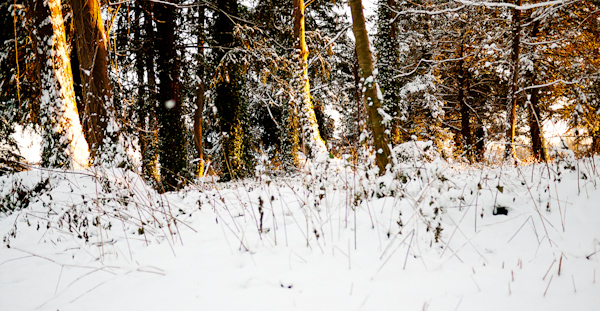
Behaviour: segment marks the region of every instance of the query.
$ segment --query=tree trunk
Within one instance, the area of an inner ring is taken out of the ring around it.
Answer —
[[[198,49],[197,54],[198,67],[197,74],[196,108],[194,115],[194,125],[193,129],[194,141],[194,145],[198,154],[198,163],[196,167],[196,174],[201,177],[204,172],[204,158],[202,116],[204,105],[204,97],[205,93],[204,84],[204,52],[205,30],[204,26],[205,18],[205,8],[199,5],[198,10],[199,15],[198,20],[199,27],[198,31],[197,46]]]
[[[368,115],[368,122],[372,132],[373,136],[376,154],[376,162],[379,169],[379,174],[384,174],[386,170],[386,165],[391,164],[390,151],[388,143],[388,138],[381,114],[380,115],[381,105],[380,92],[373,73],[373,63],[369,45],[368,35],[366,29],[361,0],[349,0],[349,4],[352,12],[353,30],[356,42],[356,50],[363,83],[365,105]]]
[[[112,94],[108,74],[107,41],[103,24],[98,0],[72,0],[73,18],[75,33],[75,38],[79,67],[73,70],[79,70],[82,86],[82,95],[81,100],[83,109],[80,113],[85,135],[89,144],[92,158],[97,162],[100,158],[102,152],[107,152],[107,148],[103,148],[105,143],[112,143],[105,139],[109,120],[109,109],[112,109]],[[107,154],[107,160],[112,160],[114,155]]]
[[[480,124],[475,133],[476,133],[477,140],[475,145],[477,151],[476,156],[478,161],[480,161],[484,160],[485,156],[485,144],[486,146],[485,137],[485,132],[484,125]]]
[[[529,105],[528,109],[529,113],[530,133],[532,146],[532,150],[535,160],[547,162],[548,160],[548,154],[541,128],[541,119],[539,103],[539,88],[532,88],[530,94]],[[534,69],[529,75],[529,80],[533,86],[537,84],[535,71],[536,69],[536,61],[534,56],[532,60],[534,63]],[[539,21],[534,21],[531,37],[535,39],[537,37],[539,30]]]
[[[593,155],[600,154],[600,129],[596,129],[591,131],[592,142],[590,148],[590,155]]]
[[[31,0],[30,7],[34,8],[36,28],[34,32],[34,39],[37,53],[37,69],[41,87],[40,102],[41,126],[43,130],[42,139],[42,166],[46,167],[67,168],[77,169],[86,167],[89,163],[89,152],[88,145],[84,136],[77,110],[70,59],[67,54],[67,49],[64,24],[60,0]]]
[[[513,36],[512,56],[513,76],[512,83],[511,83],[508,96],[509,112],[509,121],[507,134],[508,142],[505,151],[505,158],[510,158],[508,157],[516,158],[515,140],[516,124],[517,96],[516,92],[518,88],[519,72],[520,45],[521,33],[521,11],[514,7]],[[522,0],[515,0],[515,5],[522,6]]]
[[[157,21],[157,33],[156,42],[158,51],[157,58],[159,81],[159,88],[157,117],[159,125],[158,135],[161,184],[163,191],[170,191],[178,189],[185,180],[184,172],[186,167],[185,140],[181,115],[181,104],[179,96],[179,76],[178,63],[175,45],[175,10],[173,5],[154,3],[154,15]]]
[[[235,43],[233,34],[234,26],[231,16],[238,16],[238,5],[236,0],[220,0],[216,2],[220,11],[216,18],[214,30],[214,37],[217,46],[222,47],[214,50],[216,60],[222,62],[219,66],[219,78],[215,88],[215,103],[218,113],[220,132],[225,134],[222,138],[222,145],[221,180],[226,181],[233,178],[244,177],[253,171],[253,163],[250,152],[248,132],[248,113],[246,103],[242,95],[242,67],[234,62],[227,61],[227,49],[235,47]]]
[[[299,52],[298,59],[300,71],[298,79],[299,85],[297,92],[299,91],[299,105],[298,109],[303,145],[309,148],[304,152],[314,157],[322,153],[327,153],[327,149],[323,140],[320,134],[310,91],[310,84],[308,74],[308,59],[309,53],[305,35],[305,9],[304,0],[294,0],[294,37],[298,40],[296,48]]]
[[[139,38],[141,51],[139,51],[136,58],[139,80],[140,84],[138,96],[138,113],[140,150],[142,157],[142,173],[145,179],[157,186],[160,182],[160,175],[158,171],[158,129],[156,117],[156,105],[157,99],[154,56],[155,52],[153,40],[155,36],[154,28],[152,22],[153,3],[149,2],[138,3],[139,7],[139,18],[143,17],[143,23],[140,19],[140,29],[143,27],[146,36],[142,38],[139,34],[139,30],[135,35]],[[144,71],[147,79],[144,85]]]
[[[467,105],[465,93],[468,92],[467,79],[467,71],[464,67],[464,55],[465,57],[464,48],[464,41],[460,47],[460,59],[458,62],[458,101],[460,106],[461,112],[461,126],[462,144],[468,160],[472,163],[474,161],[473,154],[473,141],[471,133],[470,118],[470,107]]]

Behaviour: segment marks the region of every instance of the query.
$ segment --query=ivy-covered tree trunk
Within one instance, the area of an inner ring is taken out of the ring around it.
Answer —
[[[512,79],[507,98],[509,113],[507,128],[507,143],[505,151],[505,158],[510,158],[508,157],[516,158],[515,138],[516,132],[516,117],[518,98],[517,94],[519,77],[519,64],[520,52],[521,30],[521,12],[519,8],[514,8],[513,19],[513,30],[512,53],[511,63],[512,67]],[[515,0],[515,5],[522,6],[522,0]]]
[[[75,38],[79,67],[72,70],[79,70],[82,88],[81,98],[83,110],[79,111],[86,138],[89,145],[92,158],[96,163],[113,161],[115,154],[115,145],[117,136],[114,119],[109,116],[113,114],[112,102],[113,98],[108,77],[107,42],[103,24],[98,0],[72,0],[73,18],[75,34]]]
[[[238,5],[236,0],[218,0],[217,5],[220,11],[217,16],[214,29],[214,38],[218,47],[215,51],[216,60],[220,62],[218,70],[218,81],[215,88],[215,105],[218,111],[220,133],[223,133],[222,144],[221,180],[225,181],[246,176],[253,171],[248,131],[246,102],[242,97],[242,71],[239,65],[229,59],[227,51],[235,46],[233,34],[234,26],[232,18],[238,16]]]
[[[376,157],[376,162],[379,169],[379,174],[384,174],[386,170],[386,165],[391,164],[390,151],[388,141],[388,134],[383,123],[380,94],[373,72],[373,62],[371,52],[369,46],[369,42],[361,0],[349,0],[352,15],[353,25],[353,31],[356,42],[356,48],[357,56],[361,73],[361,79],[363,83],[364,94],[363,94],[368,115],[368,123],[372,132],[375,147]]]
[[[320,134],[312,100],[310,90],[310,83],[308,75],[308,60],[309,52],[305,35],[305,11],[306,7],[303,0],[294,0],[294,36],[297,41],[296,49],[298,52],[298,63],[297,86],[295,92],[297,92],[296,101],[298,117],[302,141],[304,148],[304,153],[313,157],[323,153],[327,153],[327,149],[323,140]]]
[[[374,41],[374,45],[377,52],[378,81],[383,93],[384,103],[384,109],[394,116],[398,116],[400,112],[400,106],[402,87],[406,78],[395,77],[401,72],[400,68],[404,65],[401,61],[400,43],[398,39],[398,22],[396,18],[397,13],[392,10],[397,10],[396,0],[377,0],[377,20],[376,24],[377,30],[377,35]],[[402,127],[398,124],[400,118],[394,118],[393,123],[394,125],[389,128],[391,132],[390,137],[394,143],[403,141],[403,136]]]
[[[158,132],[160,171],[162,190],[167,191],[177,190],[185,181],[187,176],[185,176],[187,156],[185,150],[185,139],[183,126],[181,101],[179,95],[179,74],[175,32],[176,27],[174,6],[161,3],[154,3],[154,16],[157,21],[156,43],[157,47],[157,62],[159,81],[159,88],[157,118],[159,125]]]
[[[89,149],[83,132],[78,113],[74,90],[72,73],[70,60],[68,56],[64,24],[60,0],[30,0],[30,7],[34,16],[35,26],[33,36],[37,57],[36,61],[40,87],[40,124],[43,131],[42,136],[42,166],[58,168],[77,169],[86,167],[89,163]]]

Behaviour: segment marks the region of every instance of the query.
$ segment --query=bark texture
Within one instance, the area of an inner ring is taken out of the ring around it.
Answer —
[[[185,173],[187,157],[185,151],[185,138],[181,116],[182,110],[179,92],[180,91],[178,62],[175,44],[176,44],[175,30],[176,26],[175,17],[175,8],[171,5],[160,3],[154,3],[154,15],[157,21],[157,35],[156,39],[157,49],[157,62],[159,81],[159,88],[157,117],[159,125],[158,135],[161,184],[164,191],[170,191],[178,189],[185,181]]]
[[[73,68],[79,71],[82,87],[81,100],[83,109],[79,111],[86,138],[90,146],[91,157],[96,161],[100,159],[101,153],[107,151],[104,145],[113,143],[110,137],[105,141],[110,120],[108,111],[112,108],[112,93],[108,75],[107,41],[101,15],[100,6],[98,0],[72,0],[73,18],[75,37],[79,68]],[[111,129],[112,133],[117,129]]]
[[[238,15],[238,5],[236,0],[218,0],[217,5],[220,11],[215,22],[214,38],[219,48],[215,50],[215,57],[220,62],[218,70],[219,78],[215,88],[216,97],[215,103],[218,113],[220,132],[224,134],[222,138],[222,145],[221,180],[225,181],[235,178],[245,177],[253,173],[253,160],[251,154],[249,138],[247,103],[242,95],[242,69],[240,65],[230,59],[227,53],[229,49],[236,46],[233,34],[234,24],[231,18]]]
[[[546,145],[541,128],[541,120],[539,98],[540,89],[536,88],[532,88],[529,94],[528,108],[529,114],[530,134],[532,146],[532,152],[536,160],[546,162],[548,161],[549,157]],[[528,76],[529,80],[532,85],[536,85],[537,81],[535,71],[537,67],[535,57],[533,57],[534,67],[533,72],[530,72]],[[539,21],[534,21],[531,36],[534,40],[536,38],[539,32]]]
[[[86,167],[89,163],[89,152],[88,145],[84,136],[78,113],[73,84],[73,78],[70,61],[67,52],[64,23],[60,0],[31,0],[30,4],[36,25],[34,32],[34,40],[37,53],[37,71],[40,84],[40,124],[43,130],[42,139],[42,166],[59,168],[78,169]]]
[[[369,41],[366,29],[361,0],[349,0],[350,7],[352,12],[353,30],[356,42],[356,50],[363,83],[364,97],[368,118],[368,123],[373,135],[376,154],[376,161],[380,174],[384,174],[386,169],[387,164],[391,163],[390,153],[388,138],[381,113],[381,102],[380,94],[373,72],[373,64],[371,52],[369,46]]]
[[[298,89],[299,95],[298,103],[299,123],[303,145],[305,146],[305,153],[314,157],[322,153],[326,153],[327,149],[319,131],[318,124],[310,91],[310,83],[308,75],[308,62],[309,52],[306,40],[305,17],[305,11],[306,7],[303,0],[294,0],[294,35],[297,40],[297,44],[296,48],[299,53],[298,58],[299,66]]]
[[[463,42],[460,47],[459,54],[460,58],[458,62],[458,100],[461,112],[461,127],[462,143],[464,147],[464,151],[470,163],[474,161],[473,142],[473,138],[471,133],[470,116],[470,108],[467,103],[466,99],[468,92],[468,80],[467,78],[468,72],[465,67],[464,60],[465,55],[464,50],[465,43]]]
[[[512,53],[512,63],[513,75],[508,95],[509,115],[507,135],[508,143],[505,150],[505,158],[516,158],[515,138],[516,132],[516,113],[518,101],[518,98],[516,93],[518,88],[519,72],[520,45],[521,37],[521,11],[514,7],[514,9]],[[515,4],[522,7],[522,0],[515,0]]]

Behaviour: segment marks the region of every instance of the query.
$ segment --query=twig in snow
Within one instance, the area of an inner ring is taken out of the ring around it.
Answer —
[[[561,252],[561,256],[559,262],[558,272],[558,276],[562,275],[561,274],[561,272],[562,262],[563,255]]]
[[[555,258],[552,263],[548,269],[542,280],[546,280],[545,279],[550,271],[553,265],[556,261]]]
[[[407,263],[408,256],[412,243],[412,242],[414,235],[414,229],[413,232],[411,236],[411,239],[409,243],[409,248],[408,246],[407,252],[405,258],[405,262],[403,268],[404,271]]]
[[[549,281],[545,291],[544,294],[544,298],[546,295],[550,285],[553,278],[553,275],[552,275]]]
[[[518,233],[532,216],[530,215],[525,221],[522,225],[508,241],[507,243],[510,243],[512,240]],[[538,242],[539,244],[539,239]]]

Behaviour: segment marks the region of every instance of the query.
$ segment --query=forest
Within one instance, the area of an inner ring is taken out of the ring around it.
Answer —
[[[20,163],[14,139],[15,126],[31,128],[42,137],[41,167],[74,168],[95,165],[129,166],[142,172],[147,182],[165,191],[177,189],[196,177],[211,173],[224,181],[254,176],[256,167],[264,165],[274,172],[293,173],[301,166],[301,158],[352,156],[356,164],[374,155],[381,174],[390,162],[390,147],[413,140],[431,141],[444,158],[469,163],[489,163],[499,160],[550,161],[552,148],[546,143],[544,124],[562,124],[572,131],[560,134],[560,146],[572,149],[579,157],[600,152],[599,9],[595,1],[511,3],[456,1],[381,1],[373,4],[374,12],[366,23],[359,3],[349,3],[360,16],[347,17],[347,3],[336,1],[260,1],[242,4],[232,0],[211,2],[159,1],[28,1],[2,4],[1,101],[3,158]]]
[[[600,173],[595,162],[600,161],[600,1],[592,0],[4,0],[0,5],[0,113],[0,310],[198,310],[399,310],[506,310],[510,309],[551,310],[594,310],[600,303],[597,275],[600,270]]]

